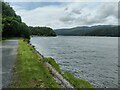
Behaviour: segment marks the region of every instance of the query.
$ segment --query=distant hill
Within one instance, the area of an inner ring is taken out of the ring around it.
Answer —
[[[99,25],[95,26],[90,26],[92,27],[85,26],[72,28],[66,29],[57,29],[53,31],[55,31],[57,35],[72,36],[105,36],[118,37],[118,32],[119,34],[118,30],[118,26],[112,25]]]

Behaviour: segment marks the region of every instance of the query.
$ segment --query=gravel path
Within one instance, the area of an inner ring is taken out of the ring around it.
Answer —
[[[11,80],[12,76],[12,71],[14,64],[16,60],[17,53],[18,41],[17,39],[11,39],[13,40],[8,40],[4,41],[0,47],[0,51],[2,51],[2,54],[0,57],[1,58],[2,55],[2,59],[3,60],[0,60],[1,63],[2,61],[2,64],[0,64],[0,70],[2,66],[2,72],[0,72],[0,78],[2,75],[2,88],[7,88]],[[0,85],[1,87],[1,83]]]

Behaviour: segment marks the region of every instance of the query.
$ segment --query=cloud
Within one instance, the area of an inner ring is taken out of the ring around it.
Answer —
[[[9,3],[13,6],[18,6],[22,8],[22,9],[29,10],[35,9],[39,7],[49,6],[50,4],[50,6],[53,5],[60,5],[62,3],[56,2],[38,2],[40,3],[36,2],[13,2],[15,3],[11,2]]]
[[[81,3],[83,4],[79,3],[74,3],[73,5],[73,2],[70,6],[70,3],[67,11],[73,15],[71,15],[70,19],[68,15],[68,17],[65,16],[64,18],[66,17],[67,19],[68,20],[71,20],[72,21],[71,22],[73,21],[73,25],[79,26],[82,25],[92,25],[103,24],[101,25],[106,24],[110,24],[114,25],[118,24],[118,10],[117,3],[112,3],[114,2],[110,3],[105,3],[101,2],[103,3]],[[77,11],[81,13],[75,13],[79,15],[74,15],[74,11],[78,12]],[[70,12],[69,8],[73,8],[72,9]],[[71,19],[71,17],[74,18],[74,21],[72,18],[72,20]]]
[[[118,3],[105,3],[101,5],[99,9],[100,13],[100,17],[103,18],[105,18],[109,16],[109,15],[113,16],[117,18],[118,16]]]
[[[81,14],[81,10],[77,9],[73,9],[72,12],[76,14]]]
[[[70,16],[69,14],[68,16],[60,17],[62,18],[58,19],[66,24],[72,22],[74,19],[75,21],[75,18]]]
[[[118,17],[120,20],[120,1],[118,4]]]
[[[23,18],[21,19],[30,26],[49,26],[56,29],[57,28],[63,28],[79,26],[86,25],[108,24],[110,24],[114,25],[118,23],[118,4],[119,3],[107,2],[88,2],[75,3],[71,2],[72,3],[65,2],[61,2],[61,4],[56,5],[50,4],[52,5],[47,5],[47,4],[43,7],[39,6],[36,8],[28,10],[16,5],[13,5],[14,8],[18,15],[19,15]],[[40,1],[39,3],[41,3]]]
[[[42,0],[5,0],[3,1],[10,2],[73,2],[73,0],[46,0],[48,1]],[[118,2],[120,0],[74,0],[74,2]]]

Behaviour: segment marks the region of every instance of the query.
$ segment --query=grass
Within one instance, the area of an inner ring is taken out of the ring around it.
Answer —
[[[73,76],[72,74],[68,72],[64,72],[63,77],[64,75],[64,79],[65,77],[73,86],[79,90],[81,90],[81,88],[82,88],[89,90],[95,90],[95,88],[88,82],[84,80],[82,80]],[[88,88],[89,88],[90,89],[88,89]]]
[[[44,58],[44,61],[49,63],[50,64],[61,74],[62,71],[61,71],[60,67],[53,58],[49,57],[48,58]]]
[[[25,40],[24,42],[21,38],[19,41],[18,53],[17,56],[17,61],[14,68],[14,72],[12,84],[11,83],[10,87],[15,88],[60,88],[60,87],[52,77],[52,76],[49,72],[47,68],[44,66],[44,62],[43,61],[35,51],[33,47],[29,45]]]
[[[46,58],[43,59],[36,53],[34,48],[30,45],[27,43],[30,41],[21,39],[19,41],[19,45],[18,50],[17,59],[16,63],[14,67],[14,73],[12,82],[10,86],[12,88],[54,88],[59,89],[60,87],[53,78],[48,69],[44,66],[44,62],[48,62],[49,63],[61,74],[62,72],[59,66],[55,61],[54,59],[50,57],[48,58],[44,57]],[[71,73],[67,72],[64,72],[63,77],[67,79],[73,86],[79,90],[82,88],[91,88],[88,90],[95,90],[93,86],[88,82],[84,80],[80,80],[80,79],[74,77]]]
[[[62,74],[64,78],[68,80],[73,86],[79,90],[81,90],[81,88],[82,88],[89,90],[95,90],[95,89],[88,81],[82,80],[78,78],[74,77],[74,75],[73,75],[69,72],[64,72],[64,74]],[[53,58],[49,57],[44,59],[46,60],[45,61],[49,63],[61,74],[62,72],[59,66],[55,61]],[[89,88],[90,89],[88,89],[88,88]]]

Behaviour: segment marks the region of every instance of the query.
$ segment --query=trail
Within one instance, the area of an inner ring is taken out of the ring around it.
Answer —
[[[1,69],[2,67],[2,72],[0,72],[0,77],[2,77],[2,85],[0,85],[1,86],[3,87],[1,88],[7,88],[11,81],[12,77],[12,70],[16,60],[17,54],[18,40],[16,39],[12,39],[10,40],[5,40],[0,47],[0,51],[2,51],[2,55],[0,57],[2,57],[2,61],[1,59],[2,64],[0,64]]]

